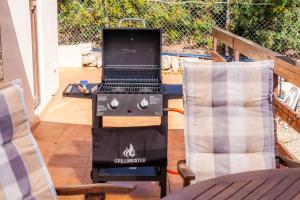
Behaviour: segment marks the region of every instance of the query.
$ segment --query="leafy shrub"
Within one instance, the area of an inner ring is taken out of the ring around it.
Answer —
[[[230,23],[229,30],[235,33],[251,40],[280,53],[296,58],[300,58],[300,0],[270,0],[266,2],[271,4],[270,5],[262,6],[254,6],[247,4],[237,4],[238,0],[232,0],[230,7]],[[255,3],[255,1],[249,1]]]
[[[95,42],[101,45],[101,27],[117,27],[120,19],[127,17],[131,17],[144,18],[148,27],[154,27],[163,29],[163,37],[164,45],[181,44],[186,44],[191,48],[197,48],[201,47],[212,48],[211,30],[214,25],[218,25],[222,28],[226,28],[230,31],[236,34],[249,39],[275,51],[298,58],[300,58],[300,0],[265,0],[266,5],[252,5],[263,1],[257,0],[231,0],[229,6],[226,4],[214,4],[213,0],[208,1],[204,4],[198,3],[182,3],[178,0],[176,4],[172,4],[157,2],[146,0],[124,0],[120,1],[112,0],[61,0],[58,4],[59,36],[60,42],[65,44],[85,42]],[[230,19],[229,24],[226,24],[227,7],[230,14]],[[126,23],[125,26],[142,26],[137,24]]]
[[[197,45],[211,45],[211,41],[210,37],[212,28],[214,24],[213,16],[210,12],[211,4],[209,6],[201,4],[168,4],[156,2],[150,2],[146,0],[125,0],[121,1],[109,0],[64,0],[59,2],[58,6],[59,14],[59,25],[60,43],[76,43],[88,41],[100,41],[101,29],[103,27],[116,27],[120,19],[127,17],[133,17],[144,18],[148,27],[162,28],[163,32],[163,40],[166,45],[184,42]],[[221,11],[215,10],[214,15]],[[124,24],[129,26],[132,24]]]

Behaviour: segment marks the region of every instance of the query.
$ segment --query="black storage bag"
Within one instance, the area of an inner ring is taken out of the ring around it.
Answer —
[[[138,127],[107,128],[93,128],[92,132],[93,134],[93,164],[109,167],[132,166],[137,166],[161,164],[167,160],[167,135],[163,133],[160,126],[146,127],[148,128]]]

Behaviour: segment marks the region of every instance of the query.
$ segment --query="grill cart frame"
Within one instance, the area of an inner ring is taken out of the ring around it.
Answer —
[[[158,181],[161,188],[161,197],[166,196],[167,186],[167,155],[168,113],[162,109],[168,106],[167,98],[163,98],[163,93],[161,73],[161,30],[148,28],[104,28],[102,32],[103,36],[103,52],[102,82],[99,87],[97,93],[92,95],[93,123],[92,129],[93,139],[93,159],[91,177],[94,183],[110,181]],[[161,123],[152,126],[136,127],[124,127],[112,128],[103,126],[103,118],[107,116],[161,116]],[[133,101],[141,96],[150,102],[148,108],[143,110],[133,104],[128,103],[129,99]],[[137,149],[129,160],[126,156],[129,145]],[[124,143],[127,145],[125,151],[121,143],[125,141],[127,134],[134,142]],[[111,106],[112,99],[119,101],[114,105],[119,106],[117,109]],[[151,135],[152,141],[147,141],[147,138]],[[149,144],[153,141],[155,141],[153,145]]]

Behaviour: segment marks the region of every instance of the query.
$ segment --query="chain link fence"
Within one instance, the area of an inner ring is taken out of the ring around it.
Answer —
[[[300,59],[300,9],[297,7],[292,10],[280,10],[280,8],[269,4],[261,3],[256,4],[244,3],[237,3],[233,0],[229,3],[223,2],[183,1],[143,0],[126,0],[122,1],[108,0],[63,0],[58,5],[59,44],[67,44],[92,43],[94,47],[101,47],[101,31],[103,27],[117,27],[120,19],[128,17],[144,18],[148,27],[155,28],[161,28],[163,33],[163,51],[167,52],[194,53],[206,53],[208,49],[212,48],[212,40],[211,35],[212,27],[216,25],[243,37],[249,39],[275,51],[293,58]],[[141,24],[128,23],[124,26],[141,26]]]

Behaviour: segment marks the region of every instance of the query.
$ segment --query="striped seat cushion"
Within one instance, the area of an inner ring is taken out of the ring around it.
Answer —
[[[36,142],[31,133],[27,115],[23,96],[24,94],[20,81],[15,81],[0,87],[0,166],[0,199],[29,199],[35,199],[39,200],[50,199],[56,199],[56,193],[45,164],[40,153]]]
[[[183,83],[185,118],[185,142],[187,165],[196,173],[196,181],[212,178],[218,176],[246,171],[275,168],[274,137],[274,126],[272,104],[271,100],[273,88],[273,61],[260,61],[244,63],[235,62],[227,63],[195,63],[189,62],[183,63],[184,68]]]

